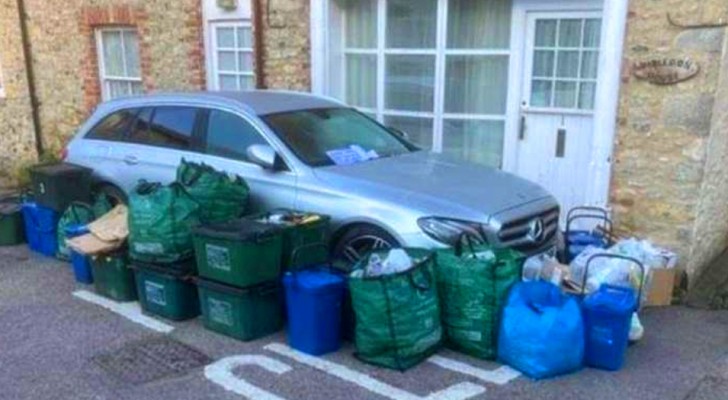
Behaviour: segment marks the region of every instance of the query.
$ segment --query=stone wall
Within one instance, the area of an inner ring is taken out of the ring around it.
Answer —
[[[58,151],[100,100],[100,92],[94,35],[96,28],[106,26],[130,26],[136,28],[140,39],[140,53],[143,81],[146,90],[184,90],[204,88],[204,57],[202,51],[202,37],[201,4],[199,0],[69,0],[63,1],[25,0],[32,54],[44,146],[49,151]],[[0,0],[0,39],[6,80],[13,85],[11,91],[17,95],[25,90],[24,75],[11,72],[18,67],[19,57],[13,55],[22,53],[15,0]],[[15,122],[17,134],[0,136],[0,153],[14,163],[15,154],[3,154],[14,146],[33,148],[32,133],[27,134],[28,122],[20,123]],[[29,114],[26,94],[11,106],[10,97],[0,107],[0,121],[5,124],[4,114],[16,115]]]
[[[262,2],[262,16],[264,41],[263,50],[265,86],[272,89],[285,89],[306,91],[310,90],[310,21],[309,0],[267,0]]]
[[[701,244],[705,239],[707,221],[720,215],[709,216],[708,211],[717,208],[714,195],[709,195],[704,180],[712,174],[717,181],[723,166],[711,167],[715,172],[706,170],[708,148],[724,142],[727,131],[714,129],[714,111],[721,102],[717,97],[719,84],[728,84],[723,76],[721,80],[725,28],[683,29],[670,25],[665,12],[669,9],[676,19],[687,23],[716,22],[719,17],[728,17],[728,4],[722,0],[706,0],[699,2],[688,2],[680,0],[631,0],[625,52],[625,71],[620,101],[620,111],[611,196],[617,224],[624,233],[646,237],[680,252],[683,266],[691,273],[696,272],[705,257],[706,251]],[[674,85],[660,86],[632,78],[630,67],[634,61],[663,57],[691,58],[700,65],[701,71],[694,79]],[[711,246],[716,247],[721,239],[715,238]],[[725,233],[725,227],[717,228]],[[717,155],[712,155],[715,164]]]
[[[5,89],[5,96],[0,98],[0,187],[5,187],[11,185],[17,169],[21,166],[32,162],[36,159],[35,142],[30,109],[30,102],[21,39],[16,0],[0,0],[0,65],[3,82]]]

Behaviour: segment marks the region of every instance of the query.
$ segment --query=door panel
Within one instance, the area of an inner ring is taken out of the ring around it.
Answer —
[[[522,76],[524,89],[521,95],[520,124],[517,142],[516,170],[519,175],[542,185],[556,197],[564,211],[586,203],[589,164],[593,137],[593,111],[598,63],[601,23],[601,12],[546,12],[528,13],[526,26]]]

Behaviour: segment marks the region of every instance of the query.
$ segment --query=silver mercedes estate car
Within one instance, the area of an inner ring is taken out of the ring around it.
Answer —
[[[98,189],[122,201],[140,179],[166,183],[174,180],[177,167],[182,159],[208,164],[217,169],[242,176],[251,188],[251,212],[284,208],[324,213],[332,217],[332,251],[334,257],[354,261],[370,249],[397,246],[435,248],[452,244],[464,233],[475,234],[494,246],[515,248],[530,255],[554,249],[558,229],[559,207],[555,198],[538,185],[502,171],[461,161],[420,149],[408,141],[404,133],[384,126],[352,108],[335,100],[301,93],[274,91],[249,91],[245,92],[200,92],[144,95],[101,103],[66,148],[66,161],[93,168]]]

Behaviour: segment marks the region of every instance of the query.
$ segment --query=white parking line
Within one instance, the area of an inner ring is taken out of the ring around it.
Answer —
[[[249,355],[241,355],[237,356],[227,357],[217,361],[205,367],[204,373],[206,378],[228,390],[241,395],[247,398],[257,400],[284,400],[283,398],[259,388],[251,384],[234,374],[233,370],[238,367],[248,365],[255,365],[273,373],[280,375],[290,371],[291,367],[281,362],[271,358],[263,356]]]
[[[173,331],[174,327],[143,314],[139,303],[133,302],[119,303],[85,290],[79,290],[72,293],[75,297],[100,306],[120,315],[134,322],[161,333],[169,333]]]
[[[452,371],[457,372],[474,377],[483,381],[493,383],[499,385],[503,385],[520,376],[521,376],[521,373],[507,366],[502,366],[494,370],[486,370],[478,368],[466,363],[437,355],[429,357],[428,361],[441,367]]]
[[[344,366],[321,358],[308,355],[297,351],[285,345],[278,343],[271,343],[263,348],[275,353],[337,377],[343,380],[357,385],[376,394],[395,400],[417,400],[428,399],[451,400],[464,400],[485,393],[486,389],[482,386],[467,382],[456,384],[444,390],[433,393],[424,398],[392,386]]]

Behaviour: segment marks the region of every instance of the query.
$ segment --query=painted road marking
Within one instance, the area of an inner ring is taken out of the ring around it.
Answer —
[[[468,382],[459,383],[444,390],[433,393],[424,398],[392,386],[344,366],[321,358],[308,355],[297,351],[285,345],[278,343],[271,343],[263,348],[278,354],[337,377],[343,380],[357,385],[376,394],[395,400],[419,400],[426,399],[455,400],[464,400],[485,393],[485,387]]]
[[[221,386],[227,390],[246,397],[250,399],[261,400],[284,400],[283,398],[259,388],[251,384],[234,374],[234,369],[241,366],[254,365],[279,375],[291,371],[291,367],[279,361],[265,356],[247,355],[242,355],[224,358],[206,366],[204,372],[206,378],[215,383]]]
[[[477,378],[483,381],[493,383],[499,385],[503,385],[520,376],[521,376],[521,373],[507,366],[502,366],[494,370],[488,370],[477,368],[469,364],[459,361],[437,355],[436,355],[429,358],[427,361],[446,369],[457,372]]]
[[[71,293],[76,297],[89,302],[100,306],[120,315],[134,322],[142,325],[148,328],[161,333],[169,333],[173,331],[174,327],[143,314],[139,303],[135,302],[128,302],[122,303],[116,302],[91,292],[84,290],[79,290]]]

